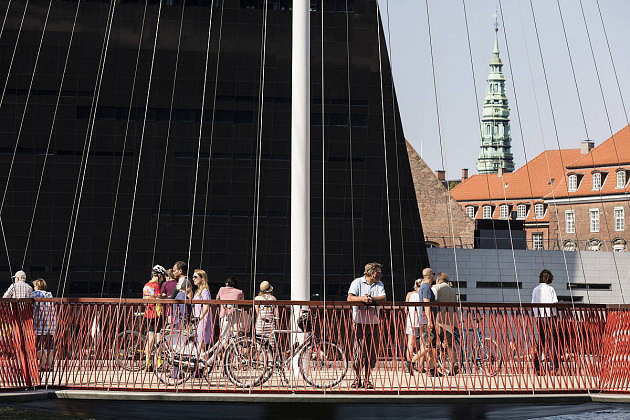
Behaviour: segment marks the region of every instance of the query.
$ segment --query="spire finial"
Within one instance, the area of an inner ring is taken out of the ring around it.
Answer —
[[[495,40],[494,45],[493,52],[495,55],[499,54],[498,36],[499,26],[499,11],[498,6],[494,13],[492,16],[494,19],[493,27],[495,32]]]

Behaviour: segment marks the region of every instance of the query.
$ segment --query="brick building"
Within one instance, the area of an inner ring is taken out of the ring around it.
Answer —
[[[407,149],[411,171],[424,233],[427,246],[453,247],[451,246],[472,248],[474,235],[475,225],[474,221],[467,217],[462,208],[452,199],[447,188],[443,171],[434,172],[424,161],[409,142],[407,142]],[[463,178],[467,178],[467,170],[463,170]]]
[[[627,126],[595,148],[591,140],[582,142],[580,148],[544,151],[515,172],[477,175],[464,180],[451,191],[453,199],[457,201],[470,219],[475,221],[479,236],[479,225],[489,221],[506,224],[515,234],[522,229],[528,249],[597,250],[626,251],[629,238],[626,231],[625,218],[630,209],[628,190],[628,175],[630,171],[630,126]],[[496,235],[491,229],[487,234]]]

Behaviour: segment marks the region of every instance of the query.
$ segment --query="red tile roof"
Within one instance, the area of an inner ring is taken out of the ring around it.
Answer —
[[[513,172],[500,176],[496,174],[484,175],[474,175],[451,190],[451,194],[456,201],[463,202],[483,201],[487,200],[499,202],[507,200],[515,204],[520,200],[530,202],[534,200],[574,197],[584,197],[628,193],[628,181],[623,189],[616,188],[616,170],[626,169],[630,180],[630,125],[620,130],[587,154],[581,154],[580,149],[549,150],[541,153],[532,159],[527,164]],[[567,192],[567,180],[569,174],[576,174],[581,177],[576,192]],[[598,191],[592,188],[593,172],[602,172],[603,187]],[[534,217],[528,214],[528,219]]]
[[[611,137],[595,148],[589,153],[567,166],[568,169],[583,168],[589,168],[607,166],[625,165],[630,164],[630,125],[614,133]]]
[[[512,200],[519,199],[528,200],[544,197],[552,191],[553,186],[558,184],[564,177],[563,167],[579,158],[580,154],[580,149],[564,149],[562,150],[551,150],[543,152],[532,159],[524,166],[511,173],[500,176],[494,174],[474,175],[451,190],[451,194],[456,201],[503,200]]]

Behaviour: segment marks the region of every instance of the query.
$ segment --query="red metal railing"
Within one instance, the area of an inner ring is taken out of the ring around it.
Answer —
[[[376,308],[348,302],[232,301],[195,301],[200,311],[207,304],[210,312],[204,326],[187,315],[195,308],[188,302],[170,300],[114,299],[0,299],[0,388],[52,387],[115,390],[238,392],[346,392],[415,393],[422,392],[483,393],[605,391],[624,392],[630,391],[630,311],[626,307],[598,305],[462,304],[430,304],[435,328],[426,330],[417,341],[408,339],[407,328],[417,325],[417,315],[426,304],[389,304]],[[374,319],[378,324],[356,324],[353,311],[363,319]],[[53,364],[40,372],[47,352]],[[416,352],[424,347],[424,363]],[[405,363],[415,355],[414,363]]]

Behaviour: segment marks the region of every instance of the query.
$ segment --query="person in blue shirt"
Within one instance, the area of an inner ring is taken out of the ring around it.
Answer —
[[[436,334],[434,320],[435,322],[433,311],[429,305],[423,307],[420,313],[421,339],[421,349],[413,359],[413,363],[420,361],[420,370],[423,371],[423,365],[426,364],[428,372],[430,376],[438,376],[435,364],[435,356]],[[435,275],[431,268],[425,268],[422,272],[422,281],[418,293],[420,302],[430,303],[435,301],[435,295],[432,289],[433,280]]]

